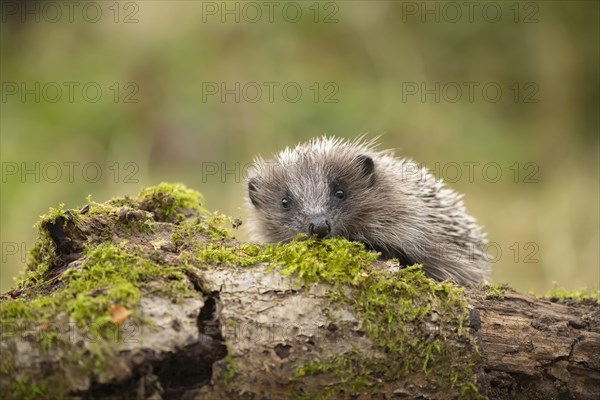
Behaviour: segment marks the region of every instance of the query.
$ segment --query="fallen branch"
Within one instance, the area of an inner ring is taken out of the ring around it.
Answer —
[[[262,247],[236,242],[225,226],[228,219],[202,209],[199,194],[178,185],[158,185],[133,198],[118,198],[102,204],[92,202],[79,210],[54,210],[38,224],[40,234],[21,284],[1,297],[0,394],[6,399],[71,397],[76,398],[228,399],[233,398],[476,398],[484,396],[494,399],[532,398],[593,399],[600,397],[600,307],[596,300],[570,301],[537,298],[500,287],[463,289],[447,282],[439,283],[426,279],[417,266],[400,270],[394,263],[379,261],[359,245],[341,240],[295,242],[287,245]]]

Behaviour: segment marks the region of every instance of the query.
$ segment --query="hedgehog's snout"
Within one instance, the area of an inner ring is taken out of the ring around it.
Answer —
[[[321,216],[320,217],[312,218],[308,226],[308,234],[312,236],[312,235],[316,235],[320,239],[321,239],[329,235],[331,231],[331,225],[325,217]]]

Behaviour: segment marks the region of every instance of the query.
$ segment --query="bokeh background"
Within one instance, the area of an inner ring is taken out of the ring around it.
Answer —
[[[350,1],[346,2],[211,2],[166,0],[126,2],[2,2],[1,19],[1,229],[2,257],[0,290],[7,290],[25,265],[25,254],[35,241],[34,222],[51,207],[83,205],[89,193],[98,202],[117,195],[137,193],[141,188],[164,181],[181,182],[204,193],[207,208],[243,218],[244,170],[255,154],[268,156],[281,148],[323,134],[352,138],[362,133],[383,134],[380,145],[422,163],[464,195],[468,209],[484,225],[494,246],[494,280],[524,291],[546,292],[554,281],[567,288],[599,287],[599,2],[480,2],[470,7],[461,2]]]

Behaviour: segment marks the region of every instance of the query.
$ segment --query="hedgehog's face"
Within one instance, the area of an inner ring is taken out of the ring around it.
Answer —
[[[303,157],[293,162],[281,163],[261,163],[256,172],[248,181],[248,196],[255,216],[256,227],[262,238],[270,242],[287,242],[302,233],[320,238],[340,236],[353,240],[351,227],[360,224],[361,218],[369,218],[360,208],[369,197],[368,193],[372,188],[375,177],[375,167],[372,158],[364,155],[354,155],[350,157],[339,157],[334,160],[324,157]]]

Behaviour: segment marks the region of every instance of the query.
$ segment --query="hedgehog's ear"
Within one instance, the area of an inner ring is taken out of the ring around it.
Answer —
[[[359,166],[363,177],[368,178],[372,184],[373,182],[375,167],[373,159],[370,157],[363,154],[356,156],[355,161]]]
[[[248,181],[248,191],[249,197],[252,203],[255,207],[258,207],[258,202],[256,197],[257,191],[258,193],[257,180],[254,178],[250,178]]]

